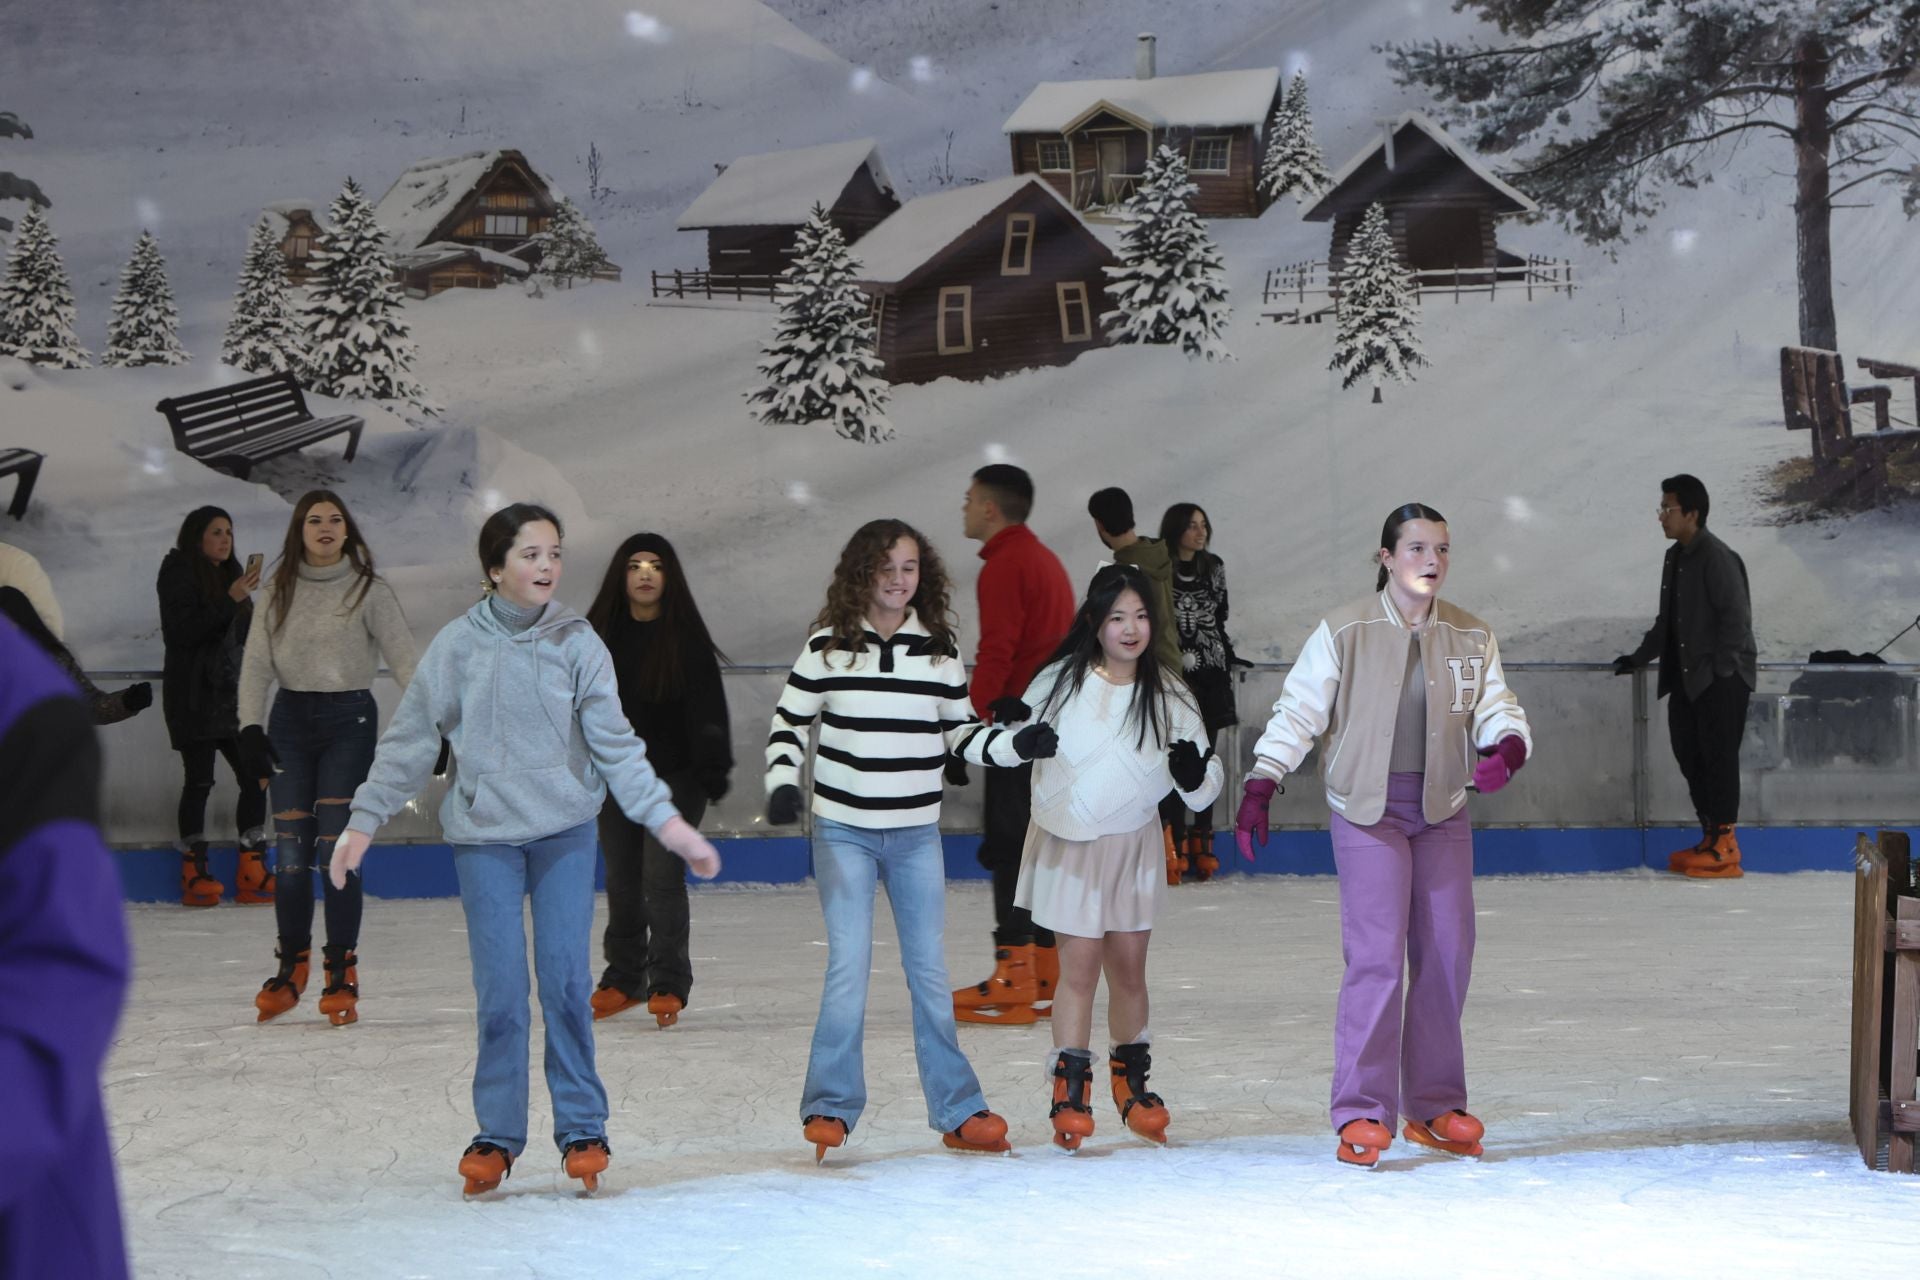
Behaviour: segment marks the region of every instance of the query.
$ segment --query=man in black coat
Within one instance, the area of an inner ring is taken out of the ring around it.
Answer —
[[[1756,652],[1747,575],[1741,558],[1706,528],[1710,500],[1702,481],[1685,473],[1662,480],[1658,514],[1663,534],[1673,542],[1663,561],[1658,617],[1635,651],[1614,660],[1616,675],[1659,661],[1657,696],[1668,698],[1671,743],[1703,830],[1698,844],[1672,854],[1668,869],[1694,878],[1730,878],[1742,875],[1736,833],[1740,796],[1739,752],[1750,696],[1756,684]]]

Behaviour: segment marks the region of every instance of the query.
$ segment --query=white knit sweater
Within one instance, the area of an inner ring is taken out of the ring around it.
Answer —
[[[1082,841],[1135,831],[1155,819],[1159,802],[1174,786],[1166,756],[1173,741],[1190,740],[1205,757],[1210,746],[1199,711],[1185,697],[1169,696],[1170,732],[1158,744],[1150,732],[1144,745],[1137,745],[1138,730],[1131,718],[1136,686],[1114,684],[1090,671],[1080,689],[1045,713],[1060,738],[1057,755],[1035,762],[1032,787],[1032,821],[1061,839]],[[1203,810],[1214,802],[1224,784],[1224,768],[1217,755],[1207,759],[1205,778],[1196,790],[1179,792],[1190,809]],[[1065,666],[1057,662],[1040,671],[1022,699],[1038,714]]]

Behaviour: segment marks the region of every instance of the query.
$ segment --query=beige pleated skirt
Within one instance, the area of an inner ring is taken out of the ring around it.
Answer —
[[[1162,828],[1157,816],[1136,831],[1081,841],[1065,840],[1032,823],[1028,827],[1016,889],[1015,904],[1030,911],[1037,925],[1076,937],[1099,938],[1106,933],[1150,930],[1167,888]]]

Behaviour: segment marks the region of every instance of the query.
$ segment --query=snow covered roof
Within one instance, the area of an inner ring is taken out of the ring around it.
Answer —
[[[484,247],[444,241],[436,241],[394,254],[395,265],[407,270],[425,269],[468,258],[498,266],[510,273],[519,276],[528,275],[531,270],[529,263],[520,258]]]
[[[1513,205],[1507,212],[1538,212],[1538,204],[1498,177],[1477,157],[1468,151],[1436,121],[1421,111],[1408,111],[1385,122],[1380,133],[1333,174],[1326,193],[1302,215],[1305,220],[1323,221],[1331,216],[1335,206],[1334,197],[1367,161],[1384,149],[1389,131],[1396,137],[1407,127],[1417,129]]]
[[[324,230],[326,225],[324,215],[328,207],[326,202],[294,199],[271,202],[262,207],[263,214],[274,219],[283,237],[294,214],[306,212],[318,226]]]
[[[419,162],[402,174],[379,201],[374,210],[375,220],[387,231],[394,247],[401,250],[417,247],[430,236],[472,190],[501,160],[511,158],[550,190],[557,199],[559,193],[547,179],[533,170],[519,151],[508,149],[496,149]]]
[[[734,160],[677,219],[676,229],[687,230],[739,226],[795,226],[805,223],[816,203],[830,209],[863,164],[883,192],[895,191],[872,137],[850,141],[746,156]]]
[[[1003,125],[1003,133],[1064,132],[1104,104],[1152,128],[1250,125],[1263,132],[1280,84],[1280,68],[1272,67],[1137,79],[1107,79],[1039,83]]]
[[[1076,221],[1084,223],[1049,184],[1034,174],[1021,174],[912,199],[862,237],[850,250],[857,263],[856,278],[875,283],[895,283],[905,280],[930,259],[1030,185],[1040,189]]]

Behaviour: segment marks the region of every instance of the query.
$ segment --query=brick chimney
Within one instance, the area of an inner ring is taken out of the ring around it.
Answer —
[[[1155,77],[1155,59],[1156,37],[1151,33],[1142,33],[1137,36],[1135,78],[1142,80],[1149,80]]]

